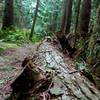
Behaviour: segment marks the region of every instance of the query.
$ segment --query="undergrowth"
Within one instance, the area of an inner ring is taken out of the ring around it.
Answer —
[[[30,30],[22,29],[15,28],[12,30],[8,29],[4,30],[1,30],[0,33],[0,53],[1,53],[7,49],[11,48],[15,48],[24,44],[35,43],[40,42],[41,41],[43,37],[39,36],[41,35],[33,34],[32,42],[29,40]]]
[[[29,40],[30,30],[22,29],[14,28],[16,29],[10,30],[11,29],[1,30],[0,33],[0,40],[4,41],[2,42],[14,43],[18,44],[29,43],[30,41]],[[41,41],[42,37],[36,34],[33,34],[32,42],[34,43],[39,42]]]

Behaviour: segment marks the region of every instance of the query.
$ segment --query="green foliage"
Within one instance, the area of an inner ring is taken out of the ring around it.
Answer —
[[[41,41],[42,39],[42,37],[40,35],[34,34],[32,40],[33,43],[36,43]]]
[[[26,38],[27,34],[27,31],[21,30],[16,28],[16,29],[13,30],[7,29],[0,32],[0,38],[3,39],[4,42],[14,42],[12,43],[24,42],[22,41]]]
[[[54,30],[58,29],[58,28],[60,25],[59,24],[61,20],[58,21],[58,18],[61,19],[61,5],[62,1],[54,0],[47,0],[49,1],[44,0],[42,1],[41,2],[39,8],[38,14],[38,18],[36,24],[35,32],[37,33],[41,33],[42,36],[46,36],[51,34],[50,33],[54,32]],[[53,30],[52,29],[52,28],[56,28]]]
[[[0,34],[0,39],[4,42],[14,43],[17,44],[29,43],[31,41],[28,40],[30,32],[30,30],[22,29],[15,28],[14,30],[7,29],[2,31],[1,29]],[[38,34],[34,34],[32,39],[33,43],[40,42],[43,37],[42,36]]]
[[[0,47],[0,52],[1,54],[4,50],[4,48]]]
[[[75,62],[76,66],[76,69],[81,70],[86,68],[86,64],[82,61],[77,61]]]
[[[57,30],[60,27],[61,19],[62,16],[61,13],[63,10],[61,10],[62,8],[62,4],[63,0],[40,0],[39,8],[38,13],[37,19],[35,27],[35,33],[37,33],[42,36],[44,37],[45,36],[50,35],[51,31],[50,27],[54,27],[53,26],[53,23],[57,24],[55,25],[54,26],[58,25],[57,26]],[[21,0],[23,1],[17,0],[19,1],[15,1],[15,21],[16,23],[14,24],[17,24],[17,26],[25,27],[31,29],[33,21],[35,8],[36,6],[36,0]],[[54,16],[56,16],[57,15],[56,21],[55,19],[54,21]],[[21,24],[22,23],[22,25],[18,25]]]

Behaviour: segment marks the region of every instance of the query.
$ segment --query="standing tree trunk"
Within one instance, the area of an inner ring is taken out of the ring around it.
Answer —
[[[74,30],[75,35],[74,44],[74,48],[76,46],[77,34],[77,28],[79,20],[79,16],[81,3],[81,0],[78,0],[77,4],[78,3],[76,7],[76,17],[75,28],[75,32]]]
[[[2,29],[10,28],[14,25],[13,20],[14,20],[13,15],[13,0],[5,0],[5,7],[3,20],[3,24]]]
[[[88,50],[87,55],[87,63],[93,66],[91,66],[92,68],[91,67],[93,74],[94,74],[99,78],[94,78],[96,83],[96,85],[100,90],[100,6],[99,4],[97,11],[96,18],[94,26],[93,31],[89,40]]]
[[[68,34],[70,31],[71,18],[72,14],[72,2],[74,1],[70,0],[65,0],[65,4],[64,2],[65,6],[64,4],[65,9],[64,10],[64,14],[62,23],[62,27],[61,28],[64,33]]]
[[[97,12],[95,25],[93,31],[95,33],[100,33],[100,3],[97,9]]]
[[[39,4],[40,0],[37,0],[37,2],[35,12],[34,16],[33,23],[31,31],[29,38],[29,40],[33,41],[32,40],[32,37],[33,35],[36,22],[38,12]]]
[[[91,8],[91,0],[83,0],[82,2],[82,6],[81,10],[80,15],[78,26],[77,35],[78,39],[77,40],[77,45],[81,51],[81,55],[79,56],[81,56],[85,59],[83,60],[86,60],[86,52],[85,52],[87,49],[88,44],[87,43],[88,37],[87,39],[88,33],[88,28],[90,20]]]
[[[98,9],[97,9],[96,22],[95,22],[95,25],[94,24],[93,32],[90,38],[90,40],[89,40],[89,45],[88,46],[87,62],[88,62],[88,64],[93,64],[97,62],[96,60],[98,60],[99,61],[99,58],[100,57],[99,54],[97,53],[98,55],[94,54],[94,49],[97,50],[95,49],[95,44],[97,46],[96,44],[99,36],[100,37],[100,5],[98,6]],[[100,50],[97,51],[100,52]],[[96,52],[96,51],[95,51]],[[99,57],[98,56],[99,56]],[[99,69],[100,70],[100,69]]]
[[[76,17],[75,30],[75,34],[77,30],[77,29],[79,16],[80,10],[81,0],[78,0],[78,3],[76,9],[77,9],[76,12],[77,12]]]
[[[70,31],[71,22],[72,12],[72,4],[73,0],[68,0],[68,7],[67,16],[65,29],[65,33],[68,34]]]
[[[79,21],[78,30],[79,34],[83,37],[84,40],[86,37],[88,32],[88,28],[90,19],[91,9],[91,0],[83,0],[81,14],[80,12],[80,17]]]
[[[68,0],[64,0],[64,14],[62,20],[61,30],[64,32],[65,25],[66,17],[67,7],[65,7],[69,5],[67,4]]]

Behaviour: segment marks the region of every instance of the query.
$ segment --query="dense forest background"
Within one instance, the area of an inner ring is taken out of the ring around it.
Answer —
[[[89,74],[91,72],[100,78],[100,0],[0,0],[0,30],[0,42],[7,43],[13,43],[19,45],[29,43],[31,42],[34,43],[40,42],[46,36],[54,36],[57,31],[62,31],[66,36],[71,46],[77,48],[77,55],[74,60],[79,69],[86,67],[90,68]],[[0,48],[0,52],[2,52],[6,49],[1,46]]]

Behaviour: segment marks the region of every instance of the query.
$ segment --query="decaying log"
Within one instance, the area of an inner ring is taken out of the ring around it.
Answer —
[[[11,86],[12,86],[13,90],[15,90],[14,92],[16,92],[16,88],[17,86],[17,94],[18,92],[22,92],[26,93],[27,91],[28,96],[32,96],[35,98],[32,100],[100,100],[100,93],[99,91],[92,82],[89,81],[85,76],[80,73],[80,71],[76,72],[75,67],[71,58],[67,57],[67,55],[62,53],[57,44],[56,45],[52,39],[48,42],[47,43],[48,39],[45,39],[38,47],[38,48],[37,52],[33,55],[33,58],[29,60],[28,58],[27,63],[23,62],[25,64],[22,64],[24,68],[24,70],[18,78],[13,82]],[[21,86],[18,91],[18,83],[20,87],[21,83],[22,85],[26,84],[24,87],[24,91],[22,87]],[[19,77],[21,77],[22,75],[22,78],[19,83],[18,81]],[[22,100],[28,100],[24,98],[24,99],[20,99]],[[16,99],[12,99],[15,100],[17,100]],[[25,98],[25,93],[24,96]],[[26,86],[26,90],[25,88]],[[76,73],[73,73],[74,72]],[[25,82],[22,82],[23,81]],[[30,94],[32,95],[29,95]]]
[[[69,55],[70,56],[71,56],[75,53],[77,49],[76,48],[72,48],[67,38],[66,39],[66,35],[61,31],[60,31],[56,33],[56,36],[58,40],[59,41],[61,46],[63,50],[64,51],[68,51]]]

